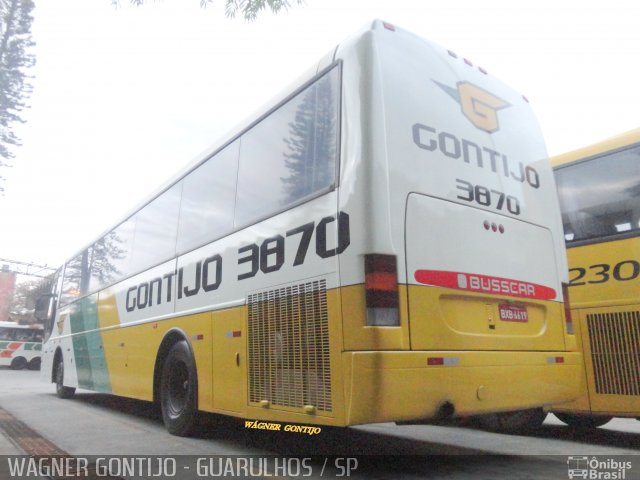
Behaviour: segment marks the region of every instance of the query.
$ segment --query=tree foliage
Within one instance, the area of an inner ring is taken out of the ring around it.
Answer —
[[[10,310],[12,320],[22,323],[34,323],[33,311],[35,307],[37,299],[42,295],[51,292],[53,281],[52,276],[46,278],[19,283],[16,287],[11,304]]]
[[[287,10],[292,4],[302,5],[305,0],[226,0],[225,7],[225,14],[230,18],[234,18],[239,12],[245,20],[250,21],[255,20],[260,12],[268,8],[274,13],[278,13],[283,9]],[[200,6],[204,8],[208,5],[214,3],[214,0],[200,0]],[[144,4],[146,0],[130,0],[132,5],[140,6]],[[118,5],[121,0],[111,0],[113,5]]]
[[[239,11],[247,21],[252,21],[256,19],[258,14],[267,7],[269,7],[273,13],[279,13],[283,8],[286,10],[291,6],[291,2],[288,0],[226,0],[225,9],[225,13],[229,18],[234,18]],[[296,4],[301,5],[304,0],[295,0]],[[205,1],[209,2],[212,0],[201,0],[201,4]]]
[[[32,91],[32,86],[29,82],[31,77],[27,75],[26,70],[35,64],[35,56],[29,50],[35,45],[31,38],[32,12],[35,5],[33,0],[0,0],[0,167],[7,166],[6,161],[15,156],[11,149],[21,143],[12,128],[16,123],[25,123],[20,114],[27,105],[27,101]]]

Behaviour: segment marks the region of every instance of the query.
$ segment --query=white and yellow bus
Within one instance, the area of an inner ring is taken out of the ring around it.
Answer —
[[[6,321],[0,321],[0,366],[8,366],[12,369],[19,370],[26,368],[36,370],[40,368],[43,335],[43,330],[42,326],[36,325],[25,325],[14,322]]]
[[[582,360],[564,313],[563,280],[567,280],[567,266],[554,178],[541,134],[527,100],[466,59],[386,23],[376,20],[370,27],[336,47],[286,93],[250,121],[237,128],[142,205],[68,261],[58,279],[44,351],[43,374],[64,398],[79,388],[159,402],[170,433],[188,435],[201,411],[261,420],[343,426],[372,422],[401,421],[532,408],[573,399],[578,395]]]
[[[553,407],[554,414],[567,424],[576,427],[597,427],[603,425],[613,417],[640,417],[640,128],[587,147],[555,157],[553,161],[563,220],[570,271],[571,308],[580,347],[584,354],[586,385],[580,397],[574,402]]]

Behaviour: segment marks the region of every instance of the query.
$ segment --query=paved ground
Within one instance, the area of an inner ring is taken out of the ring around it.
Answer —
[[[183,461],[194,462],[198,456],[229,455],[258,458],[289,457],[293,455],[312,456],[313,478],[319,478],[324,456],[357,457],[361,462],[351,478],[407,479],[430,478],[462,479],[471,478],[507,478],[511,479],[568,478],[568,457],[632,458],[635,468],[626,470],[624,480],[640,478],[640,422],[634,419],[616,419],[605,427],[588,432],[575,432],[550,415],[541,430],[531,435],[506,435],[452,426],[378,424],[345,429],[323,428],[321,434],[313,436],[280,432],[253,431],[245,428],[243,422],[212,416],[205,416],[202,430],[196,438],[181,438],[169,435],[165,430],[156,409],[149,403],[81,391],[71,400],[60,400],[54,394],[54,385],[40,382],[38,372],[0,369],[0,454],[16,455],[30,435],[27,430],[9,442],[2,430],[12,418],[22,423],[51,447],[72,456],[107,455],[185,455]],[[174,478],[199,478],[192,469]],[[340,472],[334,466],[322,475],[332,477]],[[216,469],[199,472],[213,478]],[[15,440],[22,435],[22,444]]]

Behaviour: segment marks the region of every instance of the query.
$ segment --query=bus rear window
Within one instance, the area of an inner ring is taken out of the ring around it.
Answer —
[[[575,242],[593,241],[609,237],[628,236],[640,233],[640,145],[632,148],[581,161],[557,168],[555,172],[565,234],[565,240],[569,245]]]

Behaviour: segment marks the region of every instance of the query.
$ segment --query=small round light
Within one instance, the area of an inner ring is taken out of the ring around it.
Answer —
[[[485,230],[489,230],[490,229],[490,225],[488,221],[485,220],[483,224],[485,229]]]
[[[491,226],[492,231],[495,232],[499,229],[498,228],[496,224],[494,223],[492,223]]]
[[[505,229],[503,225],[499,225],[499,231],[502,235],[504,233]]]

